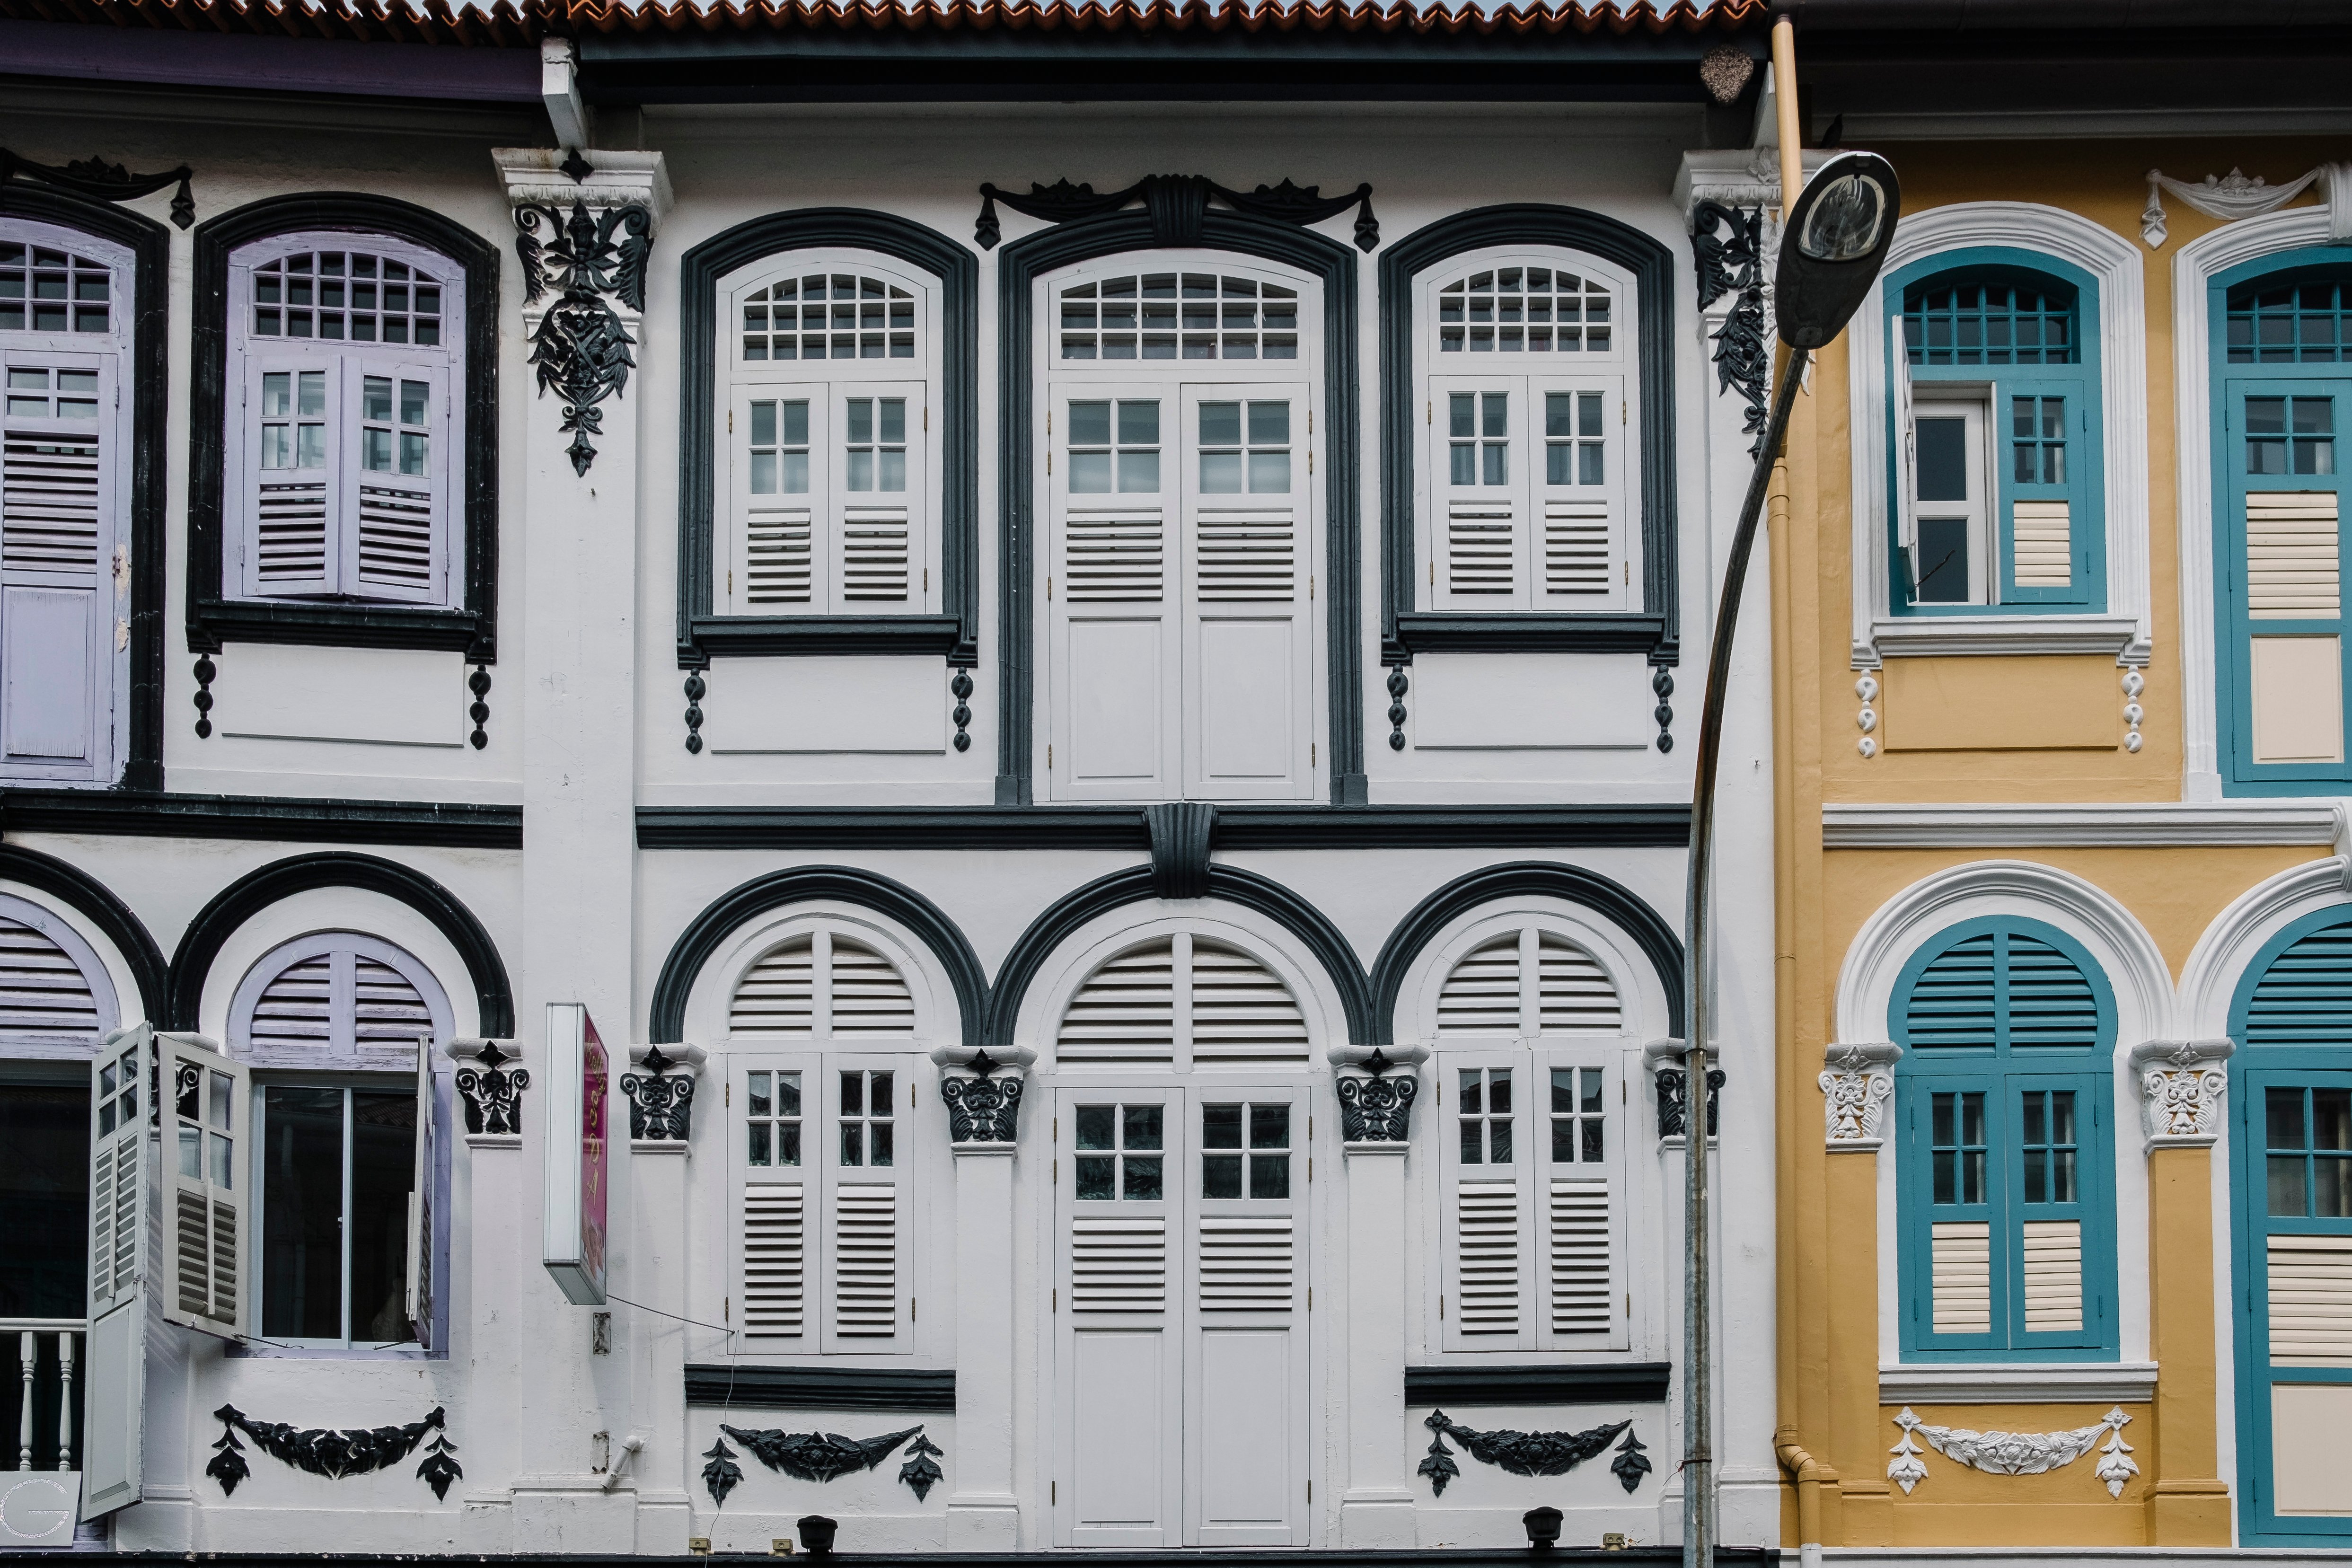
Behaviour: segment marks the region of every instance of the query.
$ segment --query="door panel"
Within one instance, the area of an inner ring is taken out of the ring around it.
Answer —
[[[1167,1494],[1172,1468],[1165,1441],[1170,1425],[1164,1401],[1169,1355],[1168,1335],[1159,1328],[1127,1330],[1086,1328],[1072,1336],[1070,1367],[1074,1394],[1071,1440],[1074,1471],[1071,1534],[1073,1545],[1160,1545],[1173,1537]]]
[[[1167,770],[1163,760],[1165,673],[1162,653],[1164,626],[1160,618],[1073,618],[1067,627],[1066,766],[1072,791],[1083,795],[1108,793],[1120,797],[1158,795]]]

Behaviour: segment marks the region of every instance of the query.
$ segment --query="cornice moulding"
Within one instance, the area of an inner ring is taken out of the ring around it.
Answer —
[[[1876,668],[1884,658],[1926,657],[1981,657],[2078,654],[2114,657],[2119,664],[2147,664],[2152,653],[2147,644],[2137,641],[2137,621],[2131,616],[1887,616],[1872,621],[1870,644],[1857,646],[1854,654],[1855,668]]]
[[[491,154],[511,205],[546,205],[566,209],[577,199],[594,208],[640,204],[650,212],[656,229],[673,204],[674,196],[663,153],[583,149],[579,154],[591,167],[586,176],[575,182],[561,166],[567,154],[559,149],[493,148]]]
[[[2217,804],[2186,804],[1846,803],[1823,805],[1822,841],[1827,848],[1886,848],[2256,846],[2331,846],[2336,835],[2335,806],[2329,802],[2244,800]]]
[[[1879,1403],[1937,1405],[1979,1404],[2138,1403],[2151,1399],[2158,1375],[2158,1363],[1946,1364],[1931,1365],[1882,1364],[1879,1370]]]
[[[1779,206],[1780,203],[1778,148],[1765,147],[1684,152],[1672,195],[1687,227],[1693,212],[1700,202],[1712,201],[1732,207]],[[1801,154],[1807,179],[1835,153],[1823,150],[1808,150]]]

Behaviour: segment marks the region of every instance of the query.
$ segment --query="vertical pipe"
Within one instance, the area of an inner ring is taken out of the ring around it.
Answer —
[[[20,1457],[17,1468],[21,1472],[33,1469],[32,1447],[34,1428],[34,1399],[37,1362],[37,1337],[35,1331],[26,1331],[20,1333],[20,1353],[22,1393],[20,1406]]]
[[[1802,143],[1792,18],[1785,10],[1775,18],[1771,35],[1772,61],[1776,103],[1783,221],[1803,184],[1801,151]]]
[[[59,1397],[58,1471],[75,1470],[74,1453],[79,1436],[79,1414],[74,1390],[75,1359],[75,1334],[70,1331],[59,1331],[58,1337],[61,1389]]]

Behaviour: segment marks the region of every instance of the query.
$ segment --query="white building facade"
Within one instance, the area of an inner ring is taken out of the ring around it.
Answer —
[[[1376,13],[1334,12],[1290,35],[1129,13],[1105,37],[918,14],[556,30],[500,9],[373,43],[356,10],[276,37],[188,7],[109,40],[131,83],[71,80],[97,27],[11,19],[0,46],[31,82],[0,115],[0,345],[9,378],[0,617],[0,1112],[20,1244],[0,1267],[23,1455],[0,1543],[153,1551],[659,1554],[767,1551],[824,1515],[845,1552],[1524,1551],[1530,1509],[1560,1509],[1563,1545],[1668,1548],[1680,1535],[1683,1083],[1664,1044],[1681,1035],[1688,746],[1718,554],[1748,479],[1758,216],[1778,194],[1750,164],[1761,36],[1673,14],[1628,33],[1453,24],[1382,62]],[[1744,637],[1726,755],[1715,1157],[1725,1539],[1776,1541],[1767,644]],[[566,1299],[541,1225],[579,1142],[581,1016],[601,1041],[603,1301]],[[78,1477],[77,1532],[23,1487]]]

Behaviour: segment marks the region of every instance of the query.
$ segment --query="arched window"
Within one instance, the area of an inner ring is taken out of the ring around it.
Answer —
[[[0,894],[0,1054],[20,1056],[89,1055],[100,1038],[119,1026],[120,1019],[113,984],[100,961],[75,930],[55,913],[16,898]]]
[[[2110,984],[2085,950],[2057,929],[2029,920],[1992,916],[1948,928],[1915,954],[1895,984],[1889,1026],[1906,1051],[1897,1068],[1903,1348],[1923,1359],[2108,1359],[2117,1349],[2113,1225],[2112,1058],[2116,1013]]]
[[[1900,310],[1892,379],[1898,607],[1947,609],[2096,605],[2103,597],[2096,377],[2082,368],[2088,285],[2007,261],[1953,266],[1946,257],[1906,270],[1888,287]]]
[[[898,962],[870,937],[820,921],[768,944],[741,970],[727,1004],[729,1132],[734,1245],[731,1299],[740,1303],[745,1348],[764,1352],[904,1352],[914,1347],[913,1193],[922,1148],[915,1133],[918,1015],[914,992]]]
[[[435,1232],[434,1215],[446,1213],[446,1179],[436,1158],[435,1051],[454,1031],[450,1003],[430,969],[404,949],[367,934],[332,931],[306,936],[272,950],[248,971],[231,997],[228,1055],[254,1071],[257,1226],[260,1290],[259,1337],[278,1343],[340,1349],[436,1343],[431,1282],[446,1265],[446,1237]]]
[[[1186,1068],[1195,1064],[1304,1066],[1310,1058],[1305,1017],[1286,984],[1259,960],[1238,948],[1180,931],[1124,952],[1100,964],[1073,997],[1056,1032],[1055,1060],[1063,1067],[1108,1064]]]

